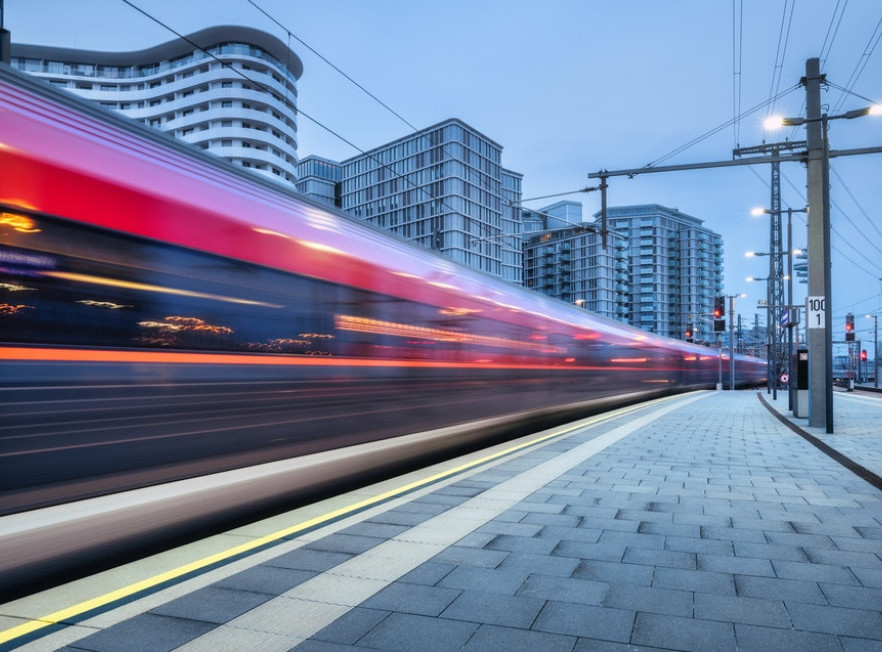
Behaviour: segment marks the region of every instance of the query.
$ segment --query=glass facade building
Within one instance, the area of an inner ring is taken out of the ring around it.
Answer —
[[[12,43],[10,62],[12,66],[140,121],[267,177],[293,184],[297,176],[297,81],[302,73],[302,63],[295,53],[274,36],[255,29],[220,25],[145,50],[125,52],[101,52]]]
[[[531,234],[554,229],[565,228],[582,223],[582,204],[574,201],[561,201],[539,210],[522,209],[521,216],[523,234],[525,239]]]
[[[627,239],[630,295],[627,318],[629,323],[643,330],[684,340],[687,323],[694,324],[696,341],[714,341],[712,310],[715,297],[723,292],[723,245],[721,236],[703,227],[703,221],[670,208],[654,204],[607,208],[608,228],[619,232]]]
[[[627,274],[627,240],[619,234],[611,231],[608,235],[608,246],[604,250],[599,229],[593,224],[581,224],[532,233],[524,236],[524,262],[525,286],[567,302],[572,303],[608,318],[624,322],[628,307]]]
[[[307,156],[298,163],[298,173],[297,190],[315,200],[330,206],[339,207],[341,202],[339,193],[342,173],[342,167],[339,163],[315,156]]]
[[[520,225],[521,174],[503,169],[501,165],[502,146],[459,120],[450,119],[342,162],[341,208],[357,219],[363,220],[441,253],[458,262],[517,284],[522,284],[522,259]]]

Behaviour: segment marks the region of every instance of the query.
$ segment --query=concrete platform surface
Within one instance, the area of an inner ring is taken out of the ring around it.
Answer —
[[[882,493],[783,424],[760,402],[756,391],[698,392],[629,408],[529,437],[454,462],[215,537],[204,552],[194,545],[136,565],[0,607],[0,647],[25,650],[160,651],[290,650],[339,652],[361,650],[441,651],[808,650],[882,650]],[[810,433],[869,469],[882,475],[882,399],[835,395],[836,434]],[[270,545],[224,559],[147,590],[122,590],[191,560],[271,533],[286,532]],[[339,515],[299,529],[295,525],[329,512]],[[786,412],[786,394],[772,406]],[[386,497],[381,501],[358,503],[370,495]]]

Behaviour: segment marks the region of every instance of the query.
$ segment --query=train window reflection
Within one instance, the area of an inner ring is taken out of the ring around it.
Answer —
[[[283,306],[264,302],[187,290],[179,288],[174,288],[110,278],[83,274],[59,271],[43,271],[43,275],[55,278],[90,284],[176,295],[188,297],[208,299],[233,303],[274,308],[282,308]]]

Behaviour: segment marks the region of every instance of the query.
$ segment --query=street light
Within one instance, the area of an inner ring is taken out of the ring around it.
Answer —
[[[782,309],[789,309],[793,307],[793,254],[799,255],[801,250],[793,250],[792,223],[792,213],[797,212],[808,213],[808,207],[800,209],[787,208],[787,272],[779,277],[776,273],[776,261],[782,254],[779,239],[777,252],[767,253],[747,252],[747,257],[766,255],[770,257],[769,274],[770,281],[767,287],[767,327],[772,344],[771,353],[774,364],[770,366],[770,383],[776,390],[780,373],[778,367],[779,357],[784,351],[779,351],[779,337],[777,330]],[[786,348],[783,366],[789,378],[793,377],[790,363],[793,352],[792,329],[788,327],[784,344]],[[751,209],[751,214],[755,216],[783,214],[784,210],[774,211],[759,207]],[[787,279],[787,291],[783,306],[778,304],[776,297],[785,295],[779,284]],[[791,390],[788,394],[788,409],[793,409],[793,394]],[[769,242],[774,243],[775,239],[772,234]],[[771,287],[773,282],[777,284],[775,288]]]
[[[833,432],[832,342],[831,257],[830,232],[829,158],[828,122],[835,119],[852,119],[867,115],[882,115],[882,106],[875,105],[832,116],[822,113],[820,89],[825,80],[820,71],[820,58],[811,58],[806,61],[806,74],[802,81],[806,89],[806,117],[778,119],[766,122],[766,127],[806,125],[806,143],[807,181],[810,211],[808,223],[809,247],[808,302],[821,324],[807,324],[809,375],[809,425],[813,427],[824,425],[828,434]]]

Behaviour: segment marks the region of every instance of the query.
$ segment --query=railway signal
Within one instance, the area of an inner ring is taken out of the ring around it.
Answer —
[[[845,341],[855,341],[854,324],[854,315],[850,313],[846,314],[845,331]]]
[[[714,300],[714,307],[713,311],[714,321],[714,332],[725,332],[726,328],[725,323],[725,296],[717,296]]]

